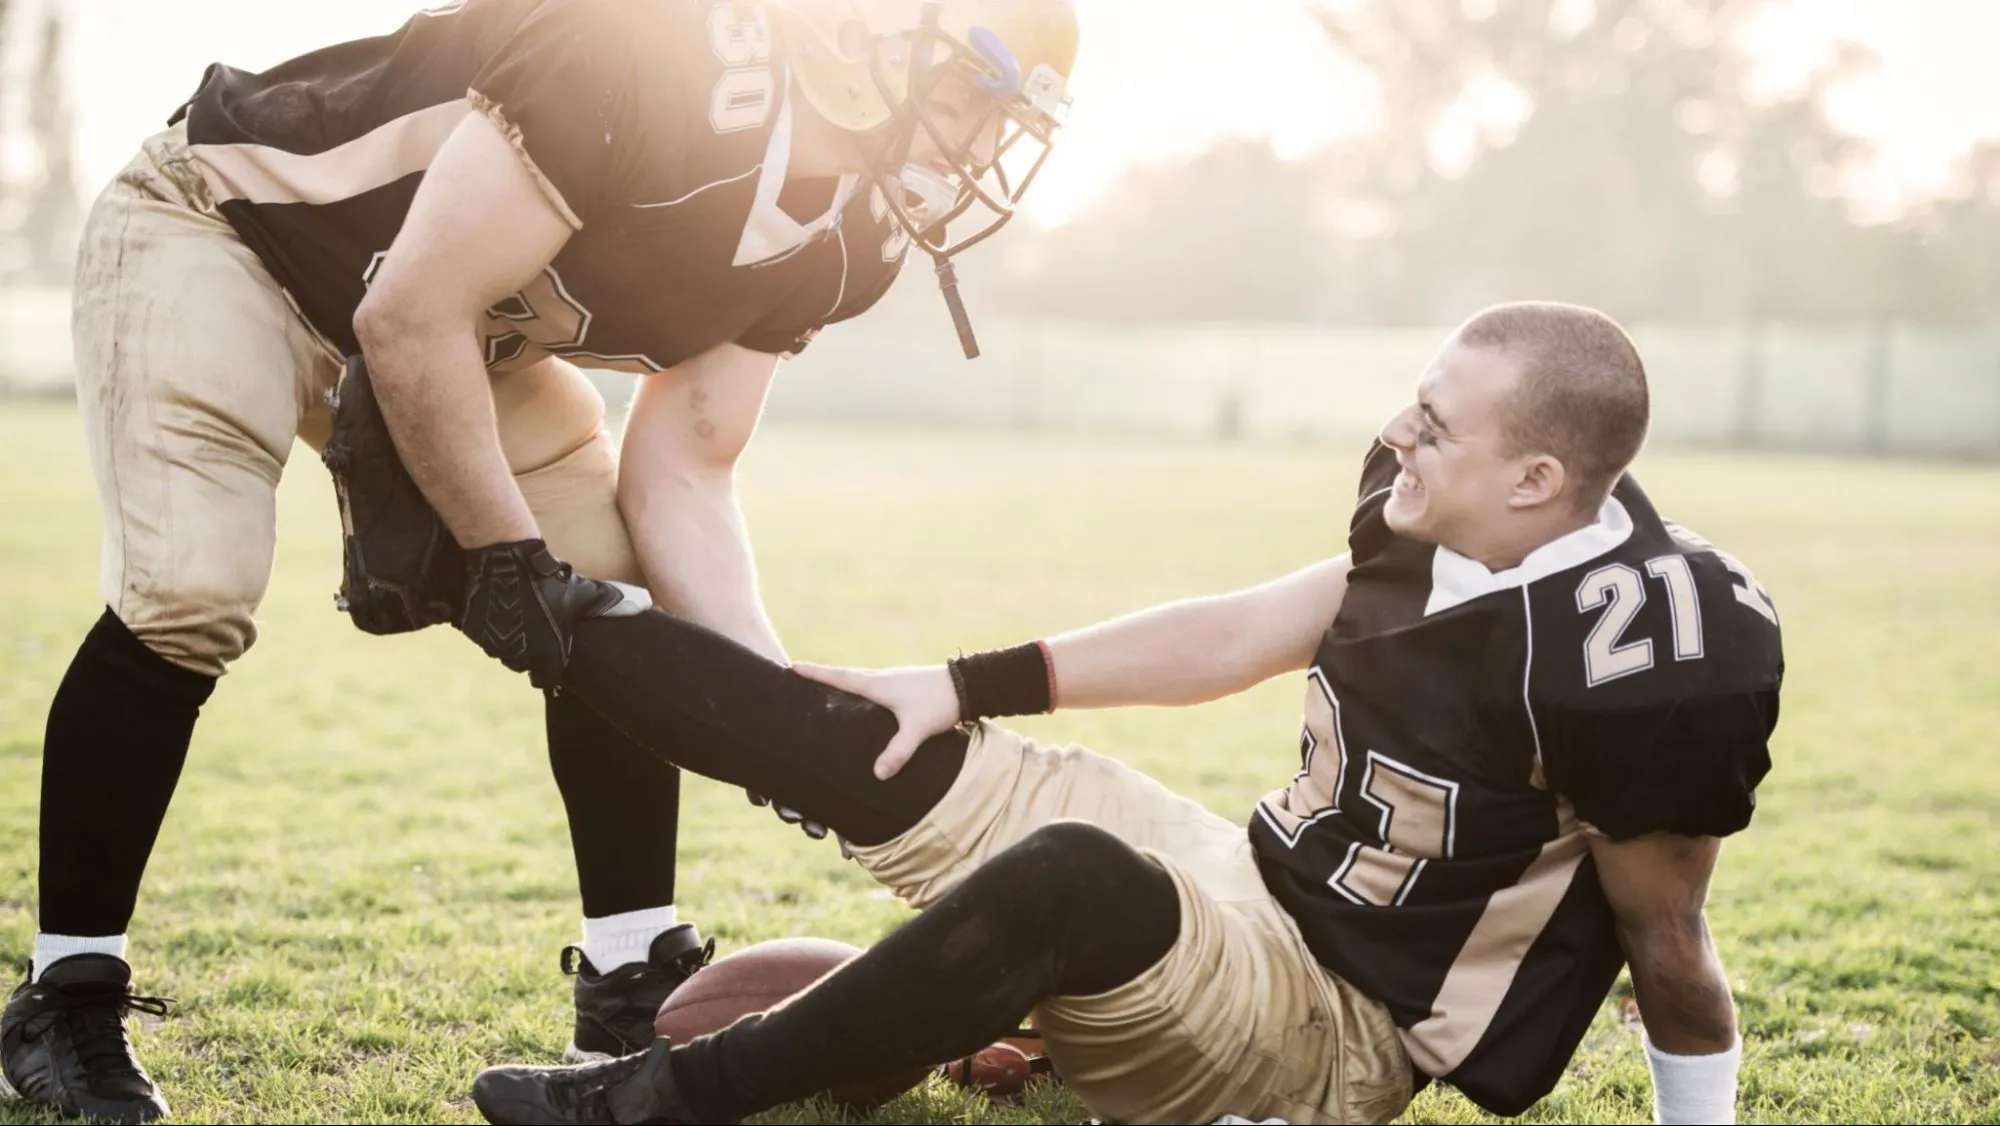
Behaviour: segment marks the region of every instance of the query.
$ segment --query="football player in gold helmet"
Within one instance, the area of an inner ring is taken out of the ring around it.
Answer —
[[[896,278],[912,242],[935,259],[968,353],[975,351],[952,282],[951,257],[1008,221],[1061,118],[1078,35],[1070,0],[448,0],[416,14],[392,33],[313,52],[256,73],[219,64],[99,198],[81,237],[74,298],[78,398],[105,517],[102,606],[52,700],[44,741],[38,924],[28,979],[0,1013],[0,1074],[25,1099],[53,1112],[131,1122],[164,1117],[168,1105],[133,1053],[122,1010],[159,1006],[133,990],[125,932],[205,701],[252,644],[276,546],[275,490],[295,441],[327,447],[337,387],[342,425],[331,448],[353,510],[407,466],[416,519],[352,522],[346,607],[358,626],[391,633],[448,619],[543,688],[561,681],[567,623],[545,615],[510,629],[506,609],[530,577],[572,573],[645,587],[661,605],[779,661],[785,652],[762,604],[733,479],[779,365],[824,326],[868,311]],[[679,777],[569,693],[547,699],[549,759],[567,809],[584,916],[582,942],[562,963],[575,973],[575,1058],[615,1057],[652,1040],[652,1014],[706,957],[707,945],[674,908]],[[387,582],[367,568],[441,544],[463,553],[474,580],[449,559],[421,586]],[[619,444],[606,431],[604,402],[579,367],[642,375]],[[370,427],[353,423],[367,402],[381,405]]]
[[[978,352],[957,293],[952,257],[989,237],[1007,223],[1041,168],[1069,104],[1067,88],[1079,41],[1072,0],[777,0],[775,9],[787,42],[797,90],[823,119],[857,136],[877,185],[902,230],[933,259],[968,358]],[[977,229],[953,239],[947,227],[977,206],[987,213]]]

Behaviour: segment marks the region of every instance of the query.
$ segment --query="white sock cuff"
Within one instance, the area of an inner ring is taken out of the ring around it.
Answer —
[[[607,973],[624,965],[644,960],[654,939],[678,924],[675,906],[668,905],[598,918],[584,918],[582,950],[598,973]]]
[[[1659,1050],[1647,1038],[1645,1048],[1653,1081],[1655,1120],[1663,1126],[1733,1126],[1742,1044],[1740,1036],[1727,1051],[1706,1055],[1675,1055]]]
[[[37,933],[34,943],[30,981],[38,979],[47,967],[64,958],[80,954],[104,954],[114,956],[122,960],[126,958],[128,943],[126,934],[107,936],[73,936],[44,933]]]

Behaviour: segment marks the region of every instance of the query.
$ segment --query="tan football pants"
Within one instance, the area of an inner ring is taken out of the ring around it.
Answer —
[[[1130,984],[1097,996],[1055,998],[1035,1014],[1050,1057],[1065,1082],[1100,1116],[1115,1122],[1207,1123],[1227,1114],[1292,1122],[1386,1123],[1408,1106],[1414,1085],[1410,1061],[1388,1011],[1315,962],[1295,924],[1268,892],[1253,860],[1248,832],[1115,760],[1076,747],[1044,748],[1010,731],[983,723],[976,730],[961,774],[941,802],[910,832],[881,846],[849,850],[872,875],[914,906],[926,907],[943,897],[979,865],[1049,823],[1068,819],[1091,823],[1139,849],[1166,871],[1180,891],[1181,935],[1166,957]]]
[[[219,214],[179,125],[150,139],[94,205],[82,237],[74,290],[73,328],[78,401],[104,519],[101,585],[106,604],[148,647],[179,666],[218,676],[257,638],[254,616],[267,588],[275,546],[275,490],[296,436],[317,450],[331,427],[326,395],[343,369],[337,352],[300,317],[288,296]],[[568,364],[550,361],[493,379],[501,443],[527,501],[555,553],[594,577],[644,584],[615,503],[616,450],[604,428],[604,402],[587,380]]]

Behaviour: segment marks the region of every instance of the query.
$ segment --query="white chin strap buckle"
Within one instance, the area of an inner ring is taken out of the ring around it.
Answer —
[[[959,194],[957,187],[950,179],[928,168],[913,164],[904,164],[898,173],[897,180],[903,191],[905,209],[914,223],[920,229],[938,221],[948,214],[957,203]]]

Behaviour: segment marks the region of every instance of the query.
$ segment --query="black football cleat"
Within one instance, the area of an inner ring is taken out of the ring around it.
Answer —
[[[517,1124],[580,1124],[693,1123],[698,1120],[682,1100],[669,1062],[670,1042],[659,1037],[646,1050],[606,1061],[564,1066],[506,1066],[489,1068],[477,1075],[472,1088],[473,1101],[488,1122],[501,1126]]]
[[[574,999],[576,1013],[573,1037],[564,1058],[572,1062],[598,1062],[641,1051],[655,1040],[654,1021],[663,1002],[681,985],[713,958],[714,940],[703,941],[692,924],[681,924],[658,935],[652,943],[646,959],[600,974],[577,946],[565,947],[562,956],[562,972],[575,976]]]
[[[125,1015],[132,1010],[163,1016],[170,1001],[133,993],[130,967],[121,959],[107,954],[78,954],[49,964],[39,980],[19,986],[0,1014],[0,1069],[10,1094],[64,1115],[125,1123],[149,1123],[166,1117],[170,1110],[153,1081],[134,1056],[125,1025]]]

